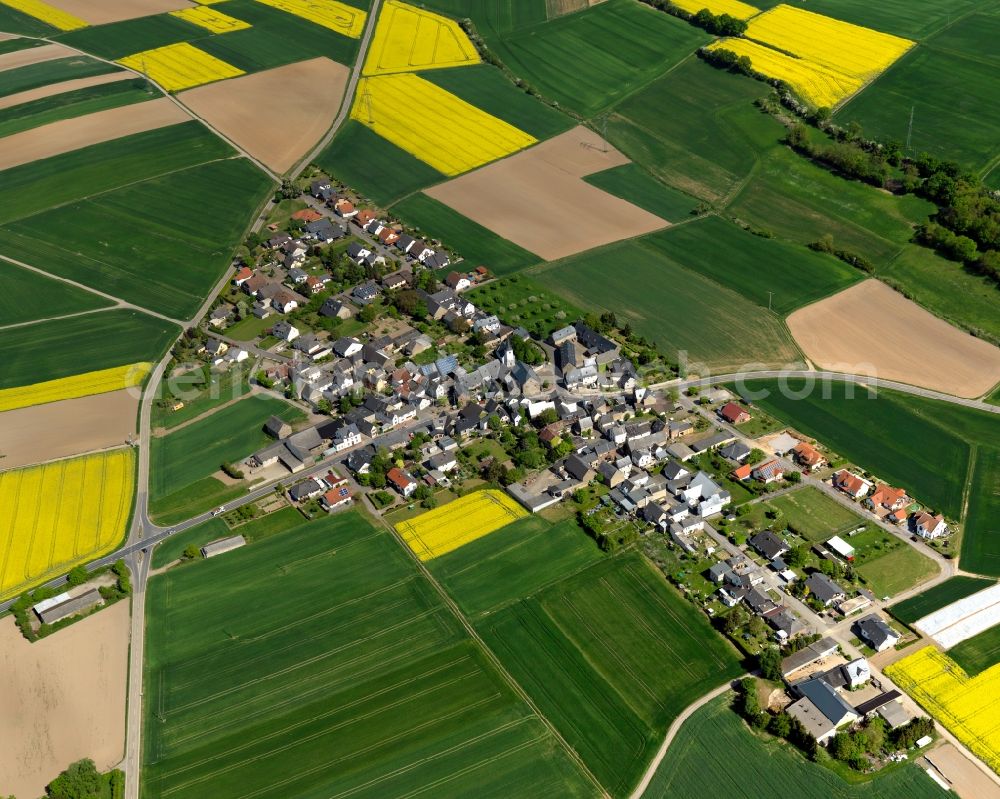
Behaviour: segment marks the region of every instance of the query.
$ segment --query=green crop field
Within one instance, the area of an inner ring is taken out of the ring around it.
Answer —
[[[271,180],[244,158],[213,162],[132,185],[0,227],[0,253],[20,253],[24,260],[55,274],[72,278],[144,307],[184,319],[200,306],[203,296],[230,264],[233,250],[241,240],[253,212],[272,187]]]
[[[760,306],[767,307],[769,302],[776,313],[783,315],[797,308],[835,293],[859,281],[864,274],[836,258],[781,241],[756,236],[719,217],[710,216],[699,220],[644,237],[642,244],[698,274],[703,275],[736,292]]]
[[[808,245],[827,233],[833,236],[835,245],[866,257],[877,266],[885,265],[910,241],[916,224],[923,222],[937,209],[930,203],[913,195],[895,196],[858,182],[845,180],[814,164],[783,146],[775,146],[764,155],[752,178],[729,206],[730,212],[758,227],[794,242]]]
[[[119,71],[117,66],[84,56],[80,55],[46,61],[0,72],[0,98],[62,81],[89,77]]]
[[[152,95],[145,89],[142,79],[134,79],[99,85],[60,94],[0,110],[0,138],[54,122],[146,101],[160,95]]]
[[[31,216],[44,210],[101,194],[127,184],[137,183],[209,161],[231,157],[235,152],[231,147],[209,131],[200,122],[191,121],[94,145],[0,172],[0,224]]]
[[[823,398],[824,386],[817,384],[808,393],[802,379],[787,380],[790,396],[783,396],[776,381],[747,381],[746,386],[753,393],[765,388],[770,395],[753,401],[776,417],[826,444],[851,461],[871,471],[891,484],[905,487],[911,496],[954,518],[961,514],[963,493],[970,455],[970,441],[981,434],[995,438],[1000,431],[987,413],[958,408],[946,403],[905,395],[883,389],[872,399],[862,387],[855,389],[855,399],[845,399],[846,384],[836,383],[829,386],[829,398]]]
[[[0,54],[3,54],[43,46],[46,42],[35,39],[21,39],[16,38],[0,41]]]
[[[94,54],[102,58],[114,60],[139,52],[180,42],[204,38],[210,34],[203,28],[168,14],[159,14],[84,28],[65,33],[55,38],[68,45]]]
[[[157,361],[180,332],[179,327],[133,310],[117,309],[65,319],[54,320],[0,331],[0,389],[24,385],[141,361]]]
[[[967,330],[978,331],[989,340],[1000,344],[1000,316],[996,312],[1000,291],[994,282],[983,276],[974,274],[960,264],[943,258],[929,249],[915,245],[907,245],[887,267],[878,270],[878,275],[894,285],[898,285],[909,297],[935,314]]]
[[[1000,534],[997,521],[1000,517],[1000,447],[980,446],[977,450],[970,490],[961,555],[962,566],[970,571],[991,575],[1000,575]]]
[[[878,79],[839,110],[835,118],[842,123],[853,120],[859,122],[868,136],[884,136],[904,141],[908,134],[911,109],[914,113],[911,141],[914,152],[927,152],[977,170],[992,162],[1000,153],[995,132],[1000,124],[1000,104],[996,103],[997,65],[981,59],[976,50],[979,32],[993,21],[990,17],[979,17],[944,38],[944,49],[938,49],[935,37],[908,53]],[[955,94],[954,85],[963,86],[962,93]]]
[[[579,307],[596,311],[613,310],[621,321],[628,321],[637,332],[655,343],[672,359],[685,350],[689,362],[700,362],[719,372],[739,368],[748,362],[782,365],[798,360],[798,351],[782,321],[764,308],[698,273],[681,266],[657,250],[635,240],[586,253],[544,266],[531,277]],[[621,274],[620,279],[608,280],[609,274]],[[617,271],[627,263],[627,273]]]
[[[546,338],[554,331],[581,318],[584,314],[581,310],[524,275],[517,275],[493,281],[484,286],[472,290],[469,296],[477,307],[500,318],[504,323],[514,327],[523,327],[540,339]]]
[[[585,181],[609,193],[632,203],[668,221],[677,222],[686,219],[698,203],[694,198],[658,181],[637,164],[629,163],[587,176]]]
[[[752,106],[754,100],[767,94],[767,88],[757,81],[718,70],[693,57],[661,78],[620,102],[609,115],[607,130],[611,143],[662,181],[703,200],[718,201],[732,191],[754,166],[760,151],[773,146],[784,133],[783,126]]]
[[[0,31],[28,36],[49,36],[58,32],[55,28],[43,22],[3,4],[0,4]]]
[[[864,520],[860,516],[829,497],[815,487],[807,486],[801,489],[768,501],[767,505],[780,511],[790,527],[797,533],[811,542],[824,541],[834,535],[845,533],[863,524]]]
[[[18,267],[8,262],[0,260],[0,318],[6,326],[69,314],[94,310],[111,306],[111,301],[32,271]]]
[[[704,32],[677,19],[630,0],[607,0],[597,6],[515,31],[489,41],[492,48],[509,69],[539,91],[541,95],[585,117],[592,117],[655,78],[685,58],[711,38]]]
[[[178,495],[184,495],[187,488],[208,478],[219,485],[222,491],[222,484],[209,477],[225,462],[238,462],[270,440],[262,428],[269,417],[275,415],[293,423],[305,418],[301,411],[282,400],[270,397],[249,396],[168,435],[153,438],[150,459],[150,495],[152,511],[160,515],[176,510]]]
[[[496,532],[478,539],[428,563],[429,570],[448,591],[468,616],[491,612],[502,606],[529,596],[548,585],[564,578],[600,560],[603,556],[593,540],[572,519],[554,525],[535,514],[510,524]]]
[[[430,10],[459,19],[471,18],[480,34],[493,41],[501,35],[547,21],[546,0],[426,0],[422,5]]]
[[[317,165],[329,174],[366,195],[380,205],[387,206],[414,192],[445,180],[445,176],[432,167],[389,142],[354,120],[346,120],[331,143],[316,159]],[[365,153],[363,158],[358,157],[358,153]]]
[[[696,711],[682,726],[644,795],[650,799],[703,796],[709,782],[713,793],[731,799],[783,799],[791,794],[800,799],[861,799],[876,796],[880,799],[940,799],[945,794],[916,764],[906,763],[859,783],[848,783],[831,770],[810,761],[791,745],[774,738],[753,734],[730,707],[730,698],[724,695]]]
[[[972,677],[1000,662],[1000,626],[996,626],[961,642],[948,651],[948,655]]]
[[[669,587],[658,572],[640,556],[634,554],[602,561],[532,598],[487,615],[476,627],[510,672],[613,796],[628,795],[673,717],[698,696],[741,673],[733,650],[714,632],[704,617]]]
[[[540,257],[503,238],[440,202],[422,193],[416,193],[393,206],[392,211],[407,223],[418,228],[429,237],[440,240],[464,260],[459,269],[468,270],[480,265],[486,265],[493,273],[503,275],[540,262]]]
[[[484,111],[501,119],[541,140],[550,138],[569,129],[574,124],[572,119],[524,92],[515,88],[499,69],[490,65],[482,65],[430,70],[422,73],[422,77],[452,93]]]
[[[317,521],[213,559],[172,570],[149,583],[149,613],[160,622],[149,627],[145,671],[144,795],[223,799],[252,797],[333,796],[380,797],[405,794],[416,786],[432,787],[434,797],[464,797],[472,784],[483,796],[584,797],[596,794],[543,725],[490,664],[388,533],[376,530],[358,513],[345,513]]]
[[[893,616],[906,624],[911,624],[929,614],[965,597],[996,584],[996,580],[965,576],[956,576],[913,597],[894,605],[889,609]]]

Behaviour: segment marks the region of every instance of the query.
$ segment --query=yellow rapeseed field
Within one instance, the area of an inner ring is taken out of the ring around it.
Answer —
[[[115,391],[139,385],[151,371],[152,363],[140,362],[19,387],[0,390],[0,412],[59,401]]]
[[[223,33],[250,28],[252,26],[243,20],[228,15],[206,5],[201,5],[170,12],[171,15],[201,27],[214,33]]]
[[[454,21],[396,0],[387,0],[381,10],[362,74],[369,75],[476,64],[480,61],[476,48],[458,24]]]
[[[360,79],[351,114],[353,118],[402,149],[447,175],[457,175],[520,150],[536,142],[534,137],[483,111],[415,74],[401,73]],[[426,121],[417,124],[417,117]]]
[[[1000,726],[997,721],[1000,710],[1000,663],[971,678],[956,662],[932,646],[929,646],[886,668],[886,674],[917,701],[934,718],[944,725],[976,755],[995,771],[1000,772]]]
[[[366,12],[335,0],[257,0],[262,3],[303,18],[341,34],[354,38],[360,38],[364,28]]]
[[[727,14],[738,19],[745,20],[759,13],[760,9],[739,0],[670,0],[674,5],[681,9],[690,13],[695,14],[706,7],[712,14],[718,15]]]
[[[179,91],[215,81],[239,76],[245,74],[243,70],[237,68],[185,42],[181,42],[141,52],[119,59],[118,63],[147,75],[169,92]]]
[[[35,467],[0,472],[0,601],[67,571],[76,565],[88,562],[112,550],[123,536],[128,519],[134,487],[134,451],[128,448],[104,453],[58,461]]]
[[[785,81],[802,99],[819,107],[831,107],[860,89],[864,83],[860,78],[848,76],[828,69],[804,59],[795,58],[767,47],[745,39],[730,38],[720,40],[708,46],[708,50],[728,50],[739,56],[749,56],[755,70],[767,76]]]
[[[0,0],[2,4],[42,21],[62,31],[69,31],[87,27],[88,22],[39,0]]]
[[[482,490],[467,495],[439,508],[426,512],[416,518],[396,524],[396,529],[421,561],[426,561],[447,553],[496,530],[528,514],[516,502],[503,492],[492,490]]]

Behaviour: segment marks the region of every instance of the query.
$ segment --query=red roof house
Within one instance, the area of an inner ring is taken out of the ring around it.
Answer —
[[[737,403],[729,402],[720,408],[718,413],[721,418],[733,425],[740,424],[748,421],[752,418],[750,414]]]

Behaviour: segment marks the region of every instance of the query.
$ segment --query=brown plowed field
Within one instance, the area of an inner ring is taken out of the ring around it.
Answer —
[[[1000,349],[961,331],[930,313],[881,282],[873,279],[855,285],[828,298],[795,311],[787,319],[789,329],[806,356],[820,368],[849,373],[870,375],[967,398],[980,397],[1000,381]]]
[[[667,221],[583,181],[584,176],[629,163],[629,159],[587,128],[581,126],[515,155],[426,190],[427,194],[505,238],[548,260],[556,259],[667,227]]]
[[[20,50],[0,55],[0,71],[17,68],[56,59],[77,55],[76,51],[71,50],[57,44],[50,44],[37,47]]]
[[[0,110],[36,100],[84,88],[135,78],[132,73],[121,71],[61,82],[14,94],[0,97]]]
[[[97,25],[131,19],[191,7],[194,3],[183,0],[47,0],[49,4],[75,16],[93,25]]]

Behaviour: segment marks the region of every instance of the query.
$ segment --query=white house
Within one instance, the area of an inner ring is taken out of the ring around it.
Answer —
[[[925,512],[920,512],[914,515],[914,527],[918,535],[926,539],[935,539],[947,534],[947,526],[941,514],[935,515]]]
[[[290,343],[300,335],[300,331],[290,323],[282,319],[272,327],[272,333],[275,337]]]

